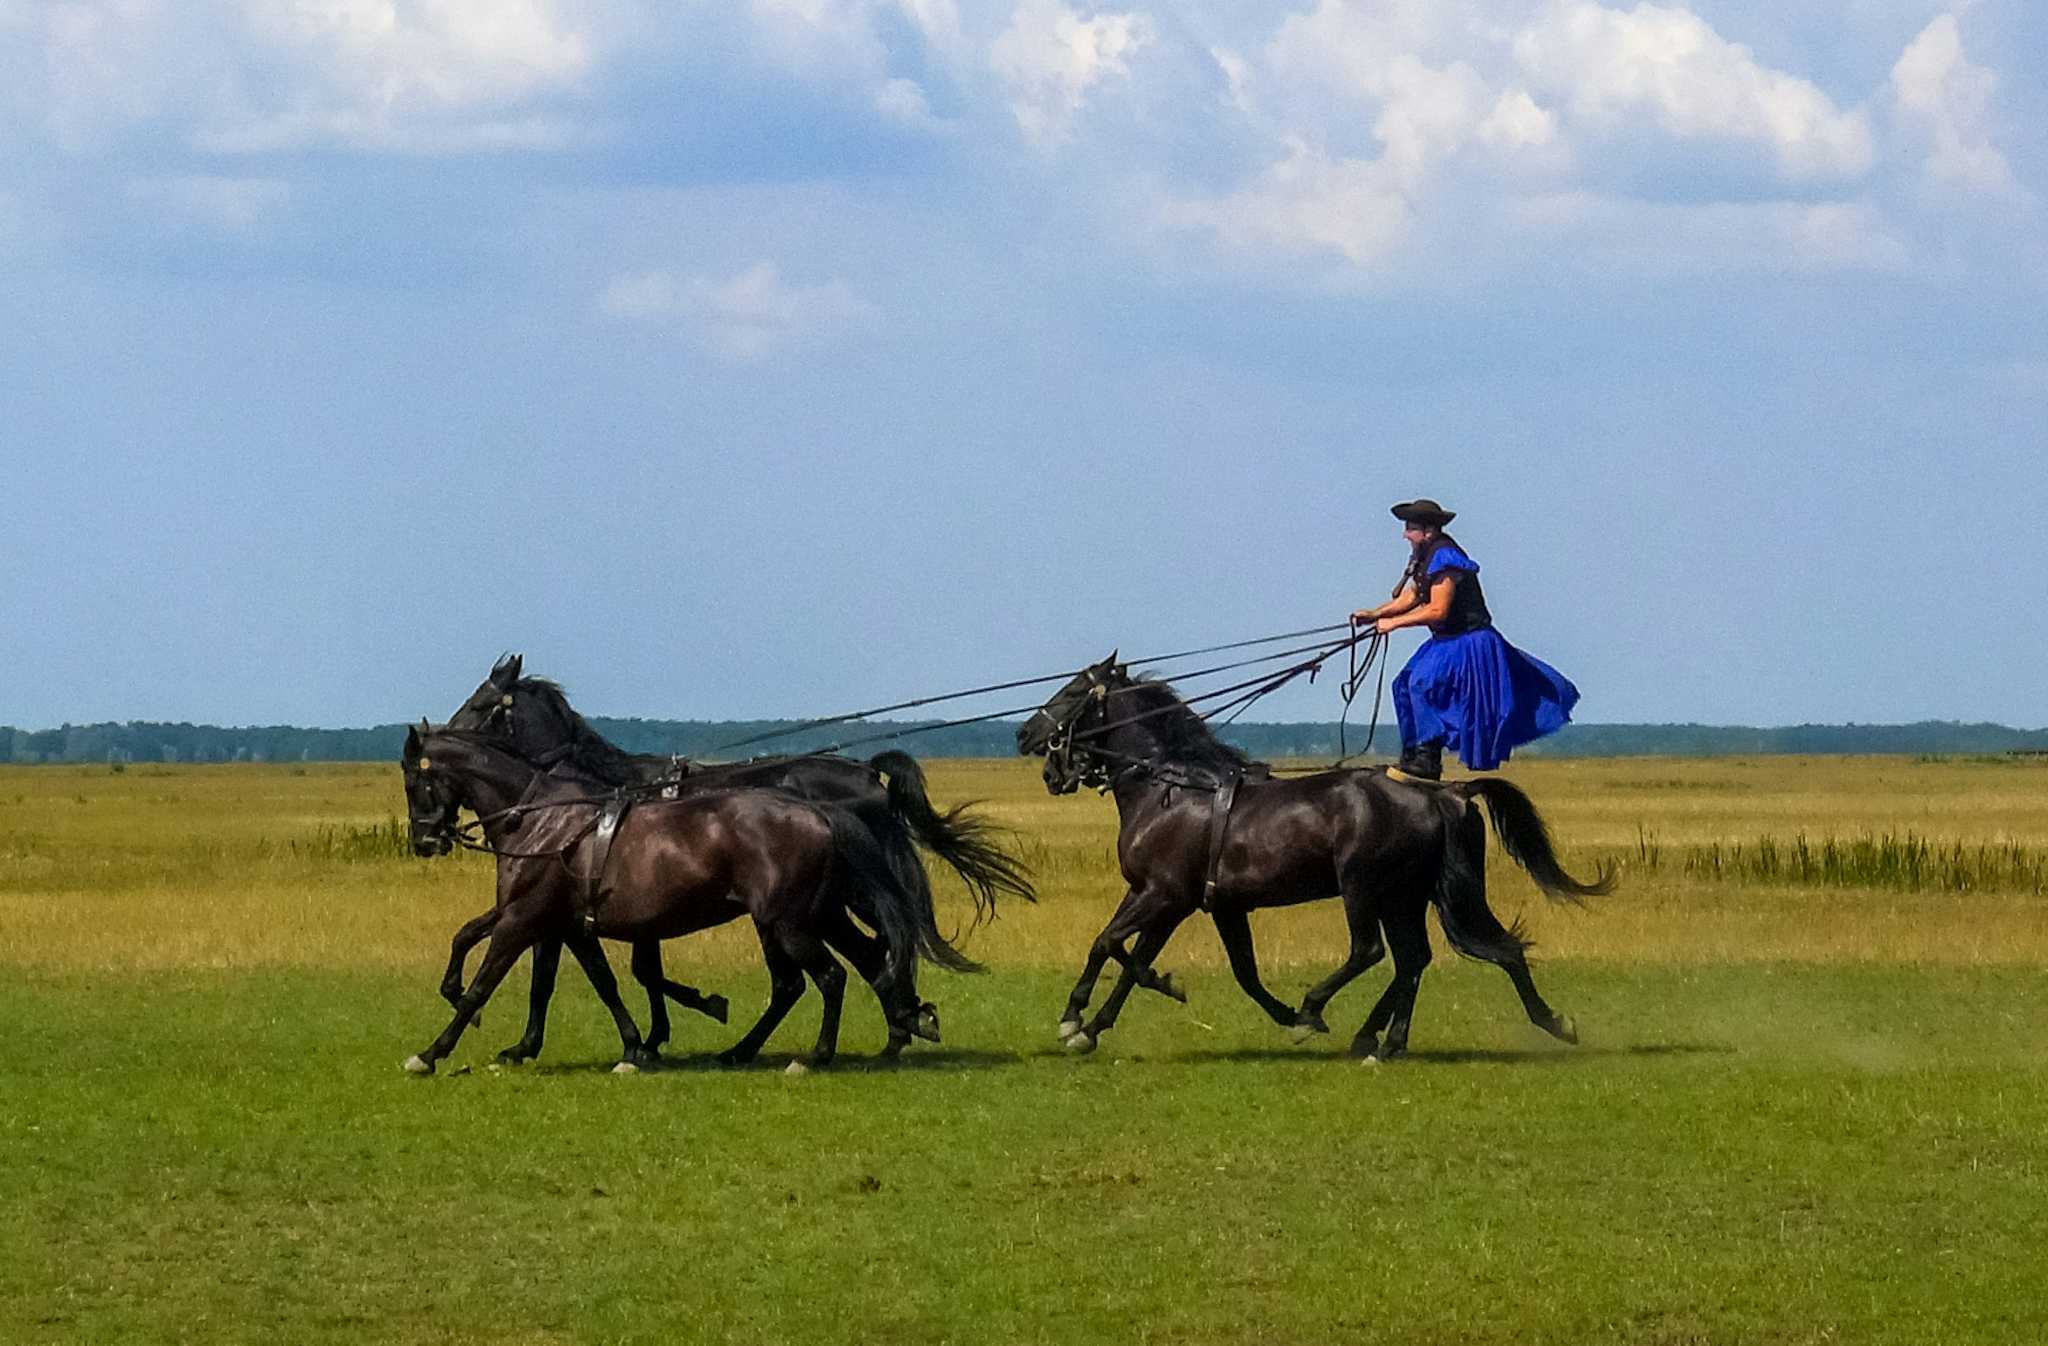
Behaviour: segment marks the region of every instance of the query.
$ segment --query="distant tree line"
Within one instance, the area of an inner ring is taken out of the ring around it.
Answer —
[[[1901,725],[1808,725],[1772,728],[1686,724],[1576,725],[1521,751],[1530,755],[1602,757],[1648,755],[1699,756],[1791,754],[1981,754],[2048,751],[2048,730],[2021,730],[1995,724],[1932,721]],[[32,731],[0,726],[0,763],[180,763],[342,761],[395,761],[407,726],[325,729],[289,726],[223,727],[185,723],[130,722],[75,725]],[[791,721],[681,721],[591,718],[594,728],[628,751],[699,757],[733,741],[791,725]],[[846,751],[864,757],[894,747],[925,757],[999,757],[1013,754],[1016,723],[999,721],[905,734],[901,739],[852,744]],[[1222,729],[1223,737],[1257,758],[1335,758],[1339,751],[1339,729],[1334,723],[1241,723]],[[933,723],[882,721],[809,730],[719,755],[727,758],[758,752],[807,751]],[[1392,755],[1399,738],[1391,725],[1382,724],[1374,741],[1375,757]],[[1355,754],[1364,744],[1364,727],[1352,724],[1345,732],[1345,746]]]

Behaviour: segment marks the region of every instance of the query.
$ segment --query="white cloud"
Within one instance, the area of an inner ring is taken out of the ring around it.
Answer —
[[[247,28],[275,55],[297,66],[289,92],[246,94],[243,115],[209,125],[197,139],[217,151],[268,150],[332,140],[381,149],[455,150],[548,147],[566,142],[570,133],[559,123],[520,108],[536,96],[573,88],[593,66],[591,38],[558,12],[553,0],[303,0],[289,6],[242,0]]]
[[[2010,191],[2015,185],[2007,160],[1990,140],[1990,104],[1997,81],[1993,71],[1971,64],[1963,55],[1958,23],[1953,13],[1938,16],[1906,48],[1891,72],[1892,91],[1898,113],[1925,133],[1929,146],[1924,168],[1927,176],[1937,183],[1994,192]]]
[[[1478,139],[1492,146],[1508,149],[1532,148],[1550,145],[1558,135],[1555,116],[1537,104],[1525,90],[1514,89],[1501,94],[1486,118],[1477,129]]]
[[[1782,172],[1795,178],[1859,176],[1870,167],[1874,155],[1867,120],[1860,111],[1842,111],[1809,80],[1761,65],[1745,46],[1727,41],[1688,9],[1642,4],[1625,12],[1585,0],[1556,0],[1513,39],[1515,57],[1537,91],[1558,97],[1574,122],[1597,130],[1647,115],[1666,133],[1682,138],[1717,138],[1761,143],[1772,148]]]
[[[623,320],[680,324],[689,329],[704,348],[727,359],[755,360],[792,344],[870,326],[876,311],[840,279],[808,287],[784,283],[774,262],[763,260],[726,279],[683,275],[663,269],[615,276],[598,299],[601,311]]]
[[[1403,241],[1413,213],[1397,168],[1387,160],[1336,159],[1298,140],[1289,147],[1287,155],[1238,192],[1220,198],[1171,201],[1161,208],[1161,219],[1168,227],[1210,231],[1224,244],[1244,251],[1335,252],[1357,267],[1376,263]]]
[[[989,64],[1010,91],[1012,113],[1027,138],[1040,146],[1056,146],[1070,137],[1072,124],[1092,87],[1108,78],[1129,76],[1128,58],[1155,39],[1151,19],[1139,13],[1106,13],[1088,19],[1056,0],[1021,0],[1012,14],[1010,24],[991,46]]]

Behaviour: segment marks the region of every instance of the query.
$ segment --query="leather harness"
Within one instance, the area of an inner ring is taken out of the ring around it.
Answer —
[[[594,933],[602,893],[601,886],[609,855],[620,822],[633,803],[633,797],[622,789],[610,794],[602,805],[589,835],[591,844],[583,893],[582,923],[586,932]]]
[[[1205,910],[1209,909],[1216,891],[1224,841],[1238,786],[1243,773],[1231,772],[1223,776],[1212,797],[1208,833],[1207,862],[1205,877],[1200,906]]]

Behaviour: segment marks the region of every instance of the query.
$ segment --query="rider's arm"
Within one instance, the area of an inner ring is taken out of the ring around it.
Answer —
[[[1405,583],[1388,603],[1355,611],[1350,615],[1354,622],[1372,621],[1385,616],[1406,612],[1414,608],[1419,601],[1412,583]]]
[[[1444,574],[1435,578],[1430,587],[1428,602],[1396,610],[1393,604],[1389,604],[1377,621],[1377,629],[1382,633],[1405,627],[1434,624],[1443,620],[1448,615],[1457,581],[1453,575]]]

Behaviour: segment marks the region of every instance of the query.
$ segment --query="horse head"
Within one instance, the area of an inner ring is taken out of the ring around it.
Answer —
[[[1016,733],[1019,755],[1040,755],[1046,759],[1042,775],[1050,794],[1070,793],[1096,773],[1086,758],[1077,761],[1073,748],[1076,731],[1098,724],[1110,693],[1130,685],[1128,668],[1119,662],[1116,650],[1106,658],[1081,670],[1021,725]]]
[[[455,779],[444,769],[437,773],[431,749],[436,731],[423,717],[418,726],[409,726],[401,757],[401,764],[408,809],[411,845],[415,855],[425,857],[443,856],[454,848],[454,829],[461,800]]]

